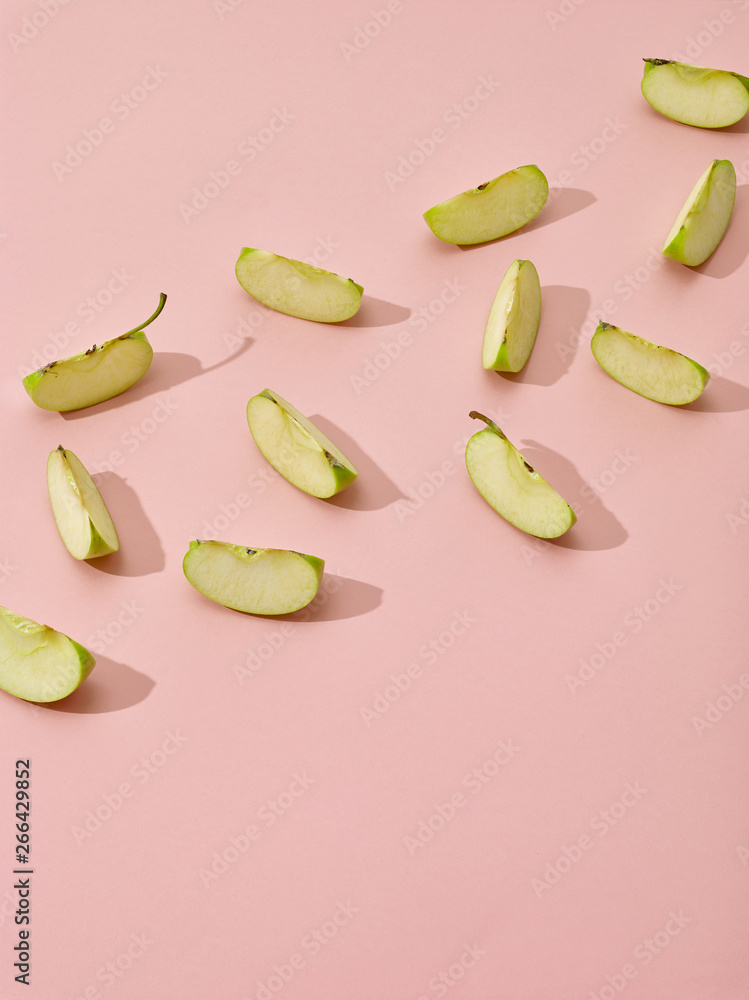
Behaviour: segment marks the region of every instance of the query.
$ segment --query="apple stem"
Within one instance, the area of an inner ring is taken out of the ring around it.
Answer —
[[[134,333],[141,331],[155,320],[162,311],[167,299],[166,293],[161,293],[159,303],[154,313],[144,322],[135,328],[127,332],[123,337],[127,337]]]
[[[655,66],[662,65],[670,64],[674,60],[651,58],[644,58],[642,60]]]
[[[506,440],[507,440],[506,436],[494,421],[477,411],[473,410],[468,414],[471,418],[483,420],[488,426],[491,429],[501,437]]]

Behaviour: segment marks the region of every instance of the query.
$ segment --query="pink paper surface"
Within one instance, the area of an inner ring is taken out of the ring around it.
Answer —
[[[351,2],[7,0],[3,5],[3,291],[1,595],[4,606],[68,633],[97,655],[96,670],[77,693],[51,708],[0,697],[3,756],[0,861],[0,997],[42,1000],[556,1000],[560,998],[746,1000],[749,818],[745,795],[749,674],[746,657],[749,358],[747,271],[749,140],[747,121],[714,133],[662,118],[641,97],[642,57],[669,57],[748,73],[749,2],[716,1]],[[180,561],[194,537],[296,549],[326,559],[325,584],[313,611],[278,620],[240,615],[206,600],[185,581]],[[487,413],[580,514],[577,525],[557,543],[540,542],[508,525],[477,494],[463,466],[472,408]],[[148,374],[124,396],[66,416],[33,407],[19,376],[131,329],[152,312],[163,290],[169,302],[148,333],[157,355]],[[269,386],[317,421],[361,470],[358,482],[332,502],[312,499],[272,472],[247,431],[246,401]],[[310,323],[266,310],[240,289],[232,269],[243,245],[312,260],[365,286],[362,312],[342,327]],[[466,251],[437,241],[420,216],[433,204],[526,162],[544,170],[553,192],[540,216],[517,235]],[[629,393],[599,370],[587,345],[600,317],[697,359],[715,375],[699,402],[682,410]],[[76,452],[95,477],[121,534],[119,555],[77,564],[61,544],[46,495],[45,458],[58,443]],[[509,378],[481,369],[482,330],[499,281],[514,258],[533,259],[543,286],[543,315],[535,349],[523,373]],[[662,257],[659,249],[692,185],[713,158],[731,158],[740,180],[733,222],[713,258],[693,271]],[[31,758],[31,987],[16,983],[14,761]]]

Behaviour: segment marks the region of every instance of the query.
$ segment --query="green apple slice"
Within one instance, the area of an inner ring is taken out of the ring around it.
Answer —
[[[250,431],[260,451],[272,466],[291,483],[307,493],[320,498],[328,498],[340,492],[358,476],[357,471],[339,449],[320,430],[289,403],[275,392],[266,389],[249,400],[247,407],[247,418]]]
[[[737,73],[690,65],[676,61],[659,59],[644,59],[645,65],[641,88],[642,94],[653,108],[672,120],[701,128],[718,128],[728,126],[740,120],[749,110],[749,80]]]
[[[541,309],[541,287],[536,269],[531,261],[518,259],[511,264],[501,281],[488,317],[483,343],[482,359],[484,368],[515,373],[523,368],[533,348],[539,326]]]
[[[193,540],[183,560],[183,569],[188,582],[203,595],[220,604],[238,611],[262,615],[281,615],[301,609],[311,602],[317,592],[323,574],[324,560],[290,550],[272,549],[256,549],[213,540]]]
[[[47,464],[47,485],[54,517],[61,537],[67,549],[73,557],[80,560],[96,558],[117,551],[119,546],[116,530],[102,497],[87,470],[74,453],[60,446],[50,453]]]
[[[95,665],[95,660],[89,651],[62,633],[13,613],[4,607],[0,607],[0,687],[10,694],[27,701],[43,703],[57,701],[69,695],[86,679]]]
[[[736,191],[736,176],[734,168],[730,160],[712,160],[697,182],[680,212],[662,248],[663,254],[681,263],[691,266],[696,266],[704,262],[718,246],[728,226],[732,214]]]
[[[50,363],[22,379],[24,387],[35,404],[43,409],[57,411],[70,411],[94,405],[123,393],[140,379],[148,369],[153,357],[153,350],[142,330],[158,317],[166,301],[166,295],[162,292],[157,309],[144,323],[132,330],[100,345],[94,345],[83,353]]]
[[[343,321],[354,315],[360,308],[363,288],[352,280],[297,260],[284,257],[259,249],[243,248],[236,263],[235,272],[240,285],[250,295],[272,309],[296,317],[317,322],[334,323]]]
[[[576,515],[569,505],[538,472],[531,467],[494,422],[476,411],[471,411],[470,416],[486,421],[487,427],[473,435],[466,446],[465,460],[468,473],[479,492],[500,515],[522,531],[541,538],[556,538],[565,533],[576,521]]]
[[[525,165],[517,168],[434,206],[424,213],[424,217],[431,230],[439,239],[452,244],[471,245],[496,239],[513,232],[525,225],[539,213],[548,198],[548,181],[537,165]]]
[[[617,327],[601,321],[591,339],[591,350],[597,362],[612,378],[636,393],[657,402],[672,405],[684,405],[697,399],[704,389],[710,377],[708,371],[695,361],[673,350],[647,341]]]

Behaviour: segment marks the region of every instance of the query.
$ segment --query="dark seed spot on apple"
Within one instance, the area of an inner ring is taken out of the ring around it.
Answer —
[[[95,352],[96,350],[96,344],[95,344],[90,348],[85,351],[85,355],[89,355]]]
[[[528,462],[523,459],[524,464],[526,468],[530,473],[534,473],[534,469]]]
[[[674,60],[661,59],[645,58],[643,61],[647,62],[655,66],[671,64]]]
[[[251,555],[256,554],[257,550],[252,549],[250,548],[246,548],[246,554]]]
[[[481,191],[485,190],[488,185],[489,182],[484,182],[477,187],[476,191]]]

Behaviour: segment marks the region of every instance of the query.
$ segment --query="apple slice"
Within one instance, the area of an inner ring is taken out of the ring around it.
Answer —
[[[515,231],[525,225],[539,213],[548,198],[548,181],[537,165],[525,165],[517,168],[434,206],[424,213],[424,217],[431,230],[439,239],[452,244],[469,245],[494,240]]]
[[[540,321],[541,305],[541,290],[537,270],[531,261],[518,259],[511,264],[501,281],[489,314],[484,336],[482,358],[483,368],[516,373],[524,367],[534,345]]]
[[[4,607],[0,607],[0,687],[8,693],[24,700],[43,703],[57,701],[69,695],[86,679],[95,665],[95,660],[89,651],[62,633],[13,613]]]
[[[110,515],[102,498],[90,475],[75,454],[61,446],[50,453],[47,464],[47,485],[54,517],[61,537],[67,549],[73,557],[80,560],[96,558],[117,551],[119,547],[118,537]]]
[[[576,515],[569,505],[538,472],[531,467],[494,422],[476,411],[471,411],[469,416],[486,421],[487,427],[473,435],[468,441],[465,456],[467,470],[475,486],[487,502],[503,517],[522,531],[541,538],[555,538],[565,533],[576,521]]]
[[[35,404],[44,409],[56,411],[75,410],[97,404],[122,393],[138,381],[148,369],[153,357],[153,350],[142,330],[158,317],[166,301],[166,295],[162,292],[157,310],[144,323],[132,330],[99,346],[94,345],[83,353],[50,363],[23,379],[23,385]]]
[[[681,263],[691,266],[696,266],[704,262],[718,246],[728,226],[732,214],[736,191],[736,173],[731,161],[715,159],[708,167],[699,179],[681,210],[662,248],[663,254]]]
[[[243,248],[236,263],[235,272],[240,285],[250,295],[272,309],[292,316],[317,322],[334,323],[343,321],[354,315],[360,308],[363,288],[352,280],[302,262],[257,249]]]
[[[718,128],[728,126],[740,120],[749,109],[749,80],[737,73],[696,66],[676,61],[659,59],[646,59],[641,87],[642,94],[653,108],[672,120],[701,128]]]
[[[290,550],[272,549],[256,549],[213,540],[193,540],[183,560],[183,569],[188,582],[203,595],[220,604],[238,611],[262,615],[281,615],[301,609],[311,602],[317,592],[323,574],[324,560]]]
[[[357,471],[344,455],[320,430],[289,403],[273,391],[266,389],[249,400],[247,407],[247,418],[250,431],[260,451],[272,466],[291,483],[307,493],[320,498],[328,498],[340,492],[358,476]]]
[[[682,405],[693,401],[699,397],[710,378],[708,371],[695,361],[673,350],[647,341],[601,320],[591,340],[591,350],[599,365],[615,380],[636,393],[657,402],[673,405]]]

